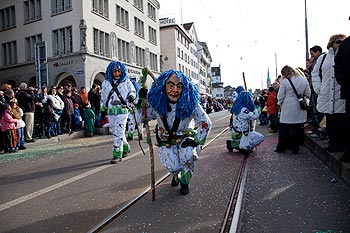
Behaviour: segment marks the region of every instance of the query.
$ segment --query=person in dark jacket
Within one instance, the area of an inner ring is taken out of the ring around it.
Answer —
[[[350,133],[349,135],[350,129],[350,35],[341,43],[334,60],[335,64],[334,67],[334,71],[336,80],[341,87],[340,92],[341,90],[341,98],[346,100],[345,107],[345,132],[348,132],[344,136],[344,141],[346,142],[350,142]],[[350,143],[345,143],[344,152],[340,158],[340,161],[345,162],[350,162]],[[350,16],[349,19],[350,21]]]
[[[44,108],[44,120],[46,128],[46,134],[47,138],[51,138],[53,136],[57,136],[57,134],[55,132],[55,121],[56,123],[55,116],[55,112],[53,106],[53,101],[50,97],[45,104],[44,104],[43,110]]]
[[[27,88],[27,84],[25,83],[21,83],[19,87],[20,87],[20,89],[16,94],[16,98],[18,101],[18,106],[22,109],[24,114],[23,117],[24,120],[26,125],[25,130],[25,141],[28,142],[35,142],[35,139],[32,138],[33,135],[34,123],[35,101],[34,103],[35,97],[34,92],[34,88],[32,87]]]

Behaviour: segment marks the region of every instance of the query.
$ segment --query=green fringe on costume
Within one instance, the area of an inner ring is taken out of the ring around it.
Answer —
[[[121,159],[122,158],[123,150],[120,150],[120,148],[114,148],[113,151],[113,158],[120,158]]]
[[[181,180],[180,180],[182,184],[186,184],[188,185],[192,176],[192,173],[189,171],[185,173],[184,172],[182,169],[181,174]]]

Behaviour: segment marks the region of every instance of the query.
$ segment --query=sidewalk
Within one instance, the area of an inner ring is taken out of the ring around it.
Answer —
[[[305,133],[305,145],[315,156],[327,166],[340,178],[347,184],[350,185],[350,163],[344,163],[339,160],[342,154],[342,152],[334,153],[330,153],[325,150],[325,149],[328,145],[327,140],[323,140],[319,138],[314,138],[309,135],[310,134]],[[305,131],[305,132],[309,131],[309,130],[306,126]]]
[[[28,147],[32,147],[38,145],[50,144],[59,142],[63,142],[66,141],[85,137],[85,131],[83,128],[82,130],[75,132],[74,132],[71,134],[66,133],[61,135],[56,136],[49,139],[45,137],[45,136],[39,139],[36,139],[36,141],[32,143],[25,143],[25,146]],[[97,128],[95,133],[93,137],[95,137],[98,135],[107,135],[108,133],[108,129],[106,128]]]

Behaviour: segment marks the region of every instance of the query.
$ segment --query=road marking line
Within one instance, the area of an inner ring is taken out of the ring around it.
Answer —
[[[100,167],[99,167],[79,175],[63,181],[45,188],[29,194],[16,199],[6,203],[0,205],[0,211],[2,211],[19,204],[46,193],[54,190],[59,188],[76,181],[90,175],[105,169],[106,168],[112,166],[110,165],[105,165]]]
[[[0,205],[0,212],[14,206],[39,196],[47,193],[54,190],[79,180],[93,174],[115,165],[107,164],[109,165],[104,165],[76,176],[58,183],[42,189],[37,191],[21,197],[8,202]],[[143,152],[137,152],[128,157],[122,160],[127,160],[132,158]]]
[[[228,115],[229,116],[225,116],[214,121],[215,122],[221,121],[222,120],[230,116]]]

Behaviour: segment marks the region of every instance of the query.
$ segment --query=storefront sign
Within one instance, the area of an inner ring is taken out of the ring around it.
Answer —
[[[68,65],[72,65],[73,63],[73,61],[71,60],[66,60],[68,61],[63,61],[57,62],[53,64],[54,67],[58,67]]]
[[[165,26],[163,25],[168,25],[175,24],[175,18],[170,18],[172,19],[168,18],[163,18],[165,19],[160,19],[159,21],[160,25]]]
[[[77,73],[75,74],[80,75],[84,74],[84,70],[79,70],[75,72]]]
[[[138,70],[134,70],[130,68],[127,69],[127,70],[129,74],[135,74],[139,75],[142,73]]]

